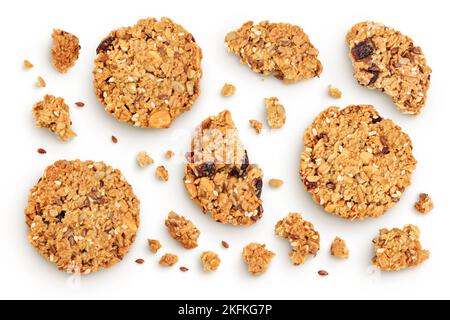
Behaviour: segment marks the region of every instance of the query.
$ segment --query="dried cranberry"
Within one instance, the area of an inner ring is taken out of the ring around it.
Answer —
[[[384,146],[382,150],[381,151],[382,154],[386,155],[390,153],[390,150],[388,146]]]
[[[248,155],[246,149],[244,152],[244,158],[242,159],[241,170],[244,172],[246,172],[249,165],[249,160]]]
[[[372,64],[371,67],[368,68],[367,72],[371,73],[372,74],[372,78],[370,80],[368,84],[369,86],[375,83],[378,79],[381,71],[379,67],[374,64]]]
[[[117,37],[112,36],[105,39],[100,43],[96,50],[97,54],[105,52],[108,50],[116,38]]]
[[[64,210],[60,212],[55,218],[60,222],[65,218],[66,210],[65,212]]]
[[[372,118],[372,124],[375,124],[380,122],[384,119],[383,118],[379,116],[376,118]]]
[[[326,185],[327,188],[331,190],[335,190],[336,186],[333,182],[328,182]]]
[[[239,177],[241,175],[241,171],[236,167],[234,165],[230,171],[230,176],[237,177]]]
[[[359,61],[368,57],[374,53],[374,49],[370,40],[365,40],[365,41],[358,43],[351,51],[352,55],[354,59]]]
[[[262,192],[263,182],[261,178],[257,178],[256,180],[255,178],[254,185],[256,189],[256,194],[258,198],[260,198],[262,194]]]
[[[311,182],[307,180],[305,180],[304,183],[305,187],[306,185],[307,190],[311,190],[316,189],[318,185],[317,182]]]
[[[215,165],[213,162],[206,162],[201,164],[196,167],[198,174],[199,177],[212,177],[215,173],[216,172]]]

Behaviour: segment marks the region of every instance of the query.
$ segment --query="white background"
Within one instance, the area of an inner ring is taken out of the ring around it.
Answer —
[[[66,1],[16,1],[3,2],[0,13],[1,47],[1,83],[0,274],[0,298],[102,298],[193,299],[212,298],[263,299],[364,298],[449,298],[449,191],[450,181],[448,160],[449,132],[449,47],[446,1],[235,1]],[[319,112],[330,105],[363,104],[374,104],[382,116],[394,119],[412,138],[418,165],[411,185],[399,204],[380,219],[361,222],[348,222],[327,214],[313,202],[301,184],[297,173],[303,131]],[[79,279],[58,272],[54,266],[44,260],[28,242],[24,214],[29,189],[36,183],[45,168],[57,159],[100,159],[123,171],[141,201],[141,225],[136,242],[123,262],[108,270]],[[143,130],[119,123],[104,111],[94,95],[91,75],[96,46],[112,29],[133,24],[140,18],[169,16],[192,32],[204,52],[201,96],[191,111],[185,114],[168,130]],[[199,122],[225,108],[231,110],[251,160],[260,164],[267,180],[274,177],[283,179],[286,185],[280,190],[264,189],[265,217],[257,224],[246,229],[219,225],[206,216],[189,200],[182,184],[182,156],[188,149],[191,132]],[[354,24],[364,20],[380,21],[412,37],[425,53],[433,72],[428,102],[421,115],[414,117],[400,114],[387,96],[359,87],[353,78],[345,41],[346,31]],[[225,50],[223,40],[225,34],[251,19],[289,22],[302,26],[319,50],[324,69],[321,78],[287,86],[274,79],[262,80]],[[418,268],[397,273],[380,274],[369,268],[373,250],[371,242],[381,227],[400,227],[408,223],[415,223],[421,228],[423,246],[431,251],[431,259]],[[290,265],[288,243],[274,236],[274,224],[290,212],[300,212],[317,227],[322,237],[322,249],[317,257],[298,267]],[[35,128],[30,107],[46,93],[64,97],[70,106],[74,129],[79,136],[66,144],[45,130]],[[80,37],[82,49],[78,64],[65,75],[55,72],[50,63],[51,31],[56,26]],[[184,250],[167,235],[163,222],[171,209],[192,219],[202,232],[199,247],[191,251]],[[287,109],[288,122],[282,130],[264,131],[259,137],[248,127],[248,119],[264,119],[263,97],[278,96]],[[265,243],[277,254],[265,275],[256,278],[248,275],[240,256],[242,247],[252,241]],[[170,170],[170,181],[164,185],[154,177],[155,166],[144,169],[137,168],[135,155],[143,149]],[[201,269],[199,257],[203,249],[219,252],[222,263],[217,273],[205,274]],[[351,253],[349,261],[339,261],[329,256],[329,246],[336,234],[347,240]],[[412,207],[420,191],[432,194],[436,209],[428,216],[420,216]],[[170,251],[180,255],[180,264],[173,268],[161,268],[157,263],[161,253]],[[149,253],[146,244],[147,237],[162,240],[163,248],[156,257]],[[237,94],[230,98],[222,98],[219,93],[224,81],[237,85]],[[326,93],[329,83],[338,86],[344,93],[343,100],[332,100]],[[47,81],[46,89],[38,89],[35,84],[39,74]],[[168,162],[162,154],[169,149],[174,150],[177,157]],[[32,70],[24,70],[21,62],[27,58],[36,65]],[[316,274],[319,269],[329,270],[330,277],[321,278]],[[87,106],[81,109],[73,106],[76,101],[84,101]],[[230,243],[230,250],[221,248],[221,239]],[[133,262],[143,257],[147,262],[140,267]],[[36,149],[42,147],[49,152],[45,155],[37,154]],[[111,143],[111,134],[119,138],[117,146]],[[182,274],[177,268],[182,265],[191,269]]]

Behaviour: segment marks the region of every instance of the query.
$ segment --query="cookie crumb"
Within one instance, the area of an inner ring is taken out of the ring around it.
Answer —
[[[142,168],[146,167],[154,163],[154,160],[145,152],[143,151],[138,153],[137,158],[138,165]]]
[[[156,170],[156,177],[162,181],[167,182],[169,179],[169,174],[165,167],[163,166],[158,166]]]
[[[140,265],[144,264],[145,261],[142,259],[137,259],[135,262],[135,263]]]
[[[182,272],[186,272],[190,270],[186,267],[181,267],[178,269]]]
[[[233,96],[236,91],[236,87],[235,86],[231,84],[225,83],[225,84],[221,90],[221,92],[222,96],[227,97]]]
[[[54,29],[52,36],[53,40],[52,55],[52,61],[55,68],[61,73],[65,73],[70,68],[74,66],[79,56],[79,52],[81,48],[79,44],[79,39],[72,34],[58,29]]]
[[[249,123],[251,127],[255,130],[257,134],[260,134],[262,130],[263,126],[263,125],[260,121],[252,119],[253,120],[249,120]]]
[[[147,242],[148,240],[149,249],[151,253],[156,254],[158,251],[162,246],[160,242],[160,241],[153,239],[148,239]]]
[[[219,256],[215,253],[211,251],[202,252],[201,259],[203,266],[204,271],[209,272],[211,272],[217,270],[221,262]]]
[[[221,242],[221,243],[224,248],[227,249],[229,248],[229,246],[228,242],[224,241]]]
[[[76,102],[75,104],[76,106],[81,108],[85,106],[86,105],[82,102]]]
[[[419,196],[419,200],[415,203],[415,206],[416,210],[422,214],[426,214],[430,212],[434,207],[433,201],[429,195],[425,193],[421,193]]]
[[[266,272],[271,260],[276,254],[265,248],[265,244],[254,243],[250,243],[243,249],[242,253],[243,261],[247,264],[248,272],[253,275],[260,275]]]
[[[319,270],[318,273],[320,276],[324,277],[329,275],[329,273],[327,271],[323,270]]]
[[[44,79],[40,76],[38,76],[37,79],[37,86],[40,88],[44,88],[46,87],[46,83]]]
[[[342,97],[342,93],[340,89],[331,85],[328,88],[328,92],[329,96],[336,99],[340,99]]]
[[[283,127],[286,121],[286,115],[284,106],[280,103],[278,98],[276,97],[272,97],[270,98],[266,98],[265,101],[266,108],[267,114],[267,121],[269,126],[273,129],[278,129]]]
[[[269,181],[269,185],[273,188],[279,188],[283,186],[284,182],[283,180],[277,179],[270,179]]]
[[[26,69],[30,69],[34,67],[34,66],[30,61],[26,60],[23,61],[23,65]]]
[[[175,265],[178,261],[179,260],[177,255],[169,253],[167,253],[162,256],[159,262],[160,265],[163,266],[171,266]]]
[[[117,136],[116,138],[114,135],[110,137],[112,138],[111,139],[112,143],[117,144],[118,142]]]
[[[165,220],[165,224],[172,238],[178,242],[186,249],[192,249],[197,247],[198,245],[197,241],[200,235],[200,232],[191,221],[182,216],[179,215],[172,211],[168,215],[167,219]]]
[[[167,151],[166,151],[164,155],[166,159],[170,159],[173,158],[174,154],[174,152],[170,150],[169,150]]]
[[[429,258],[430,252],[423,249],[419,240],[420,234],[419,228],[413,225],[407,225],[402,229],[395,228],[390,230],[384,228],[379,231],[379,236],[373,240],[375,252],[375,256],[372,260],[373,265],[385,271],[398,271],[407,268],[417,266]]]
[[[349,255],[349,251],[347,246],[345,240],[342,239],[338,237],[336,237],[333,242],[330,249],[331,253],[331,255],[335,257],[344,259],[348,259]]]
[[[39,154],[45,154],[48,152],[46,150],[42,148],[38,148],[37,151]]]

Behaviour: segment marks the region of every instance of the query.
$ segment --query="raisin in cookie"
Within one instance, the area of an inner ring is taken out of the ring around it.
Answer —
[[[125,27],[111,32],[98,46],[95,62],[94,77],[95,92],[106,111],[114,115],[118,120],[129,123],[137,127],[152,128],[168,128],[177,117],[190,109],[199,95],[199,85],[202,72],[200,67],[202,56],[202,51],[195,41],[193,36],[181,26],[166,18],[156,19],[151,18],[140,20],[134,27]]]
[[[318,58],[318,51],[311,43],[308,36],[300,27],[286,23],[271,23],[268,21],[264,21],[256,25],[251,21],[243,24],[241,28],[235,31],[228,33],[225,38],[225,44],[229,51],[239,56],[242,64],[247,64],[253,71],[267,76],[272,75],[278,79],[283,81],[289,83],[312,78],[320,75],[322,71],[322,65]]]
[[[263,182],[263,171],[256,165],[250,164],[248,156],[240,141],[233,121],[230,112],[226,110],[218,115],[207,119],[196,129],[189,156],[188,163],[185,167],[184,183],[189,195],[202,209],[205,214],[210,214],[215,221],[226,224],[239,225],[252,225],[262,217],[263,211],[261,197]]]
[[[320,113],[311,126],[304,133],[304,150],[301,155],[300,166],[300,175],[305,187],[312,195],[314,200],[324,207],[326,211],[350,220],[379,217],[398,202],[404,191],[411,184],[411,177],[416,165],[416,161],[412,153],[413,148],[409,136],[400,129],[393,121],[381,118],[372,106],[364,105],[360,106],[350,106],[341,110],[336,107],[331,107]]]
[[[48,167],[43,176],[31,191],[25,212],[26,216],[26,223],[29,228],[28,238],[31,243],[38,251],[50,261],[56,264],[59,270],[71,273],[86,274],[108,268],[121,261],[134,241],[139,224],[139,211],[140,203],[133,192],[132,188],[126,181],[121,172],[101,162],[95,162],[89,161],[83,162],[79,160],[71,161],[61,160]]]
[[[355,71],[355,77],[361,85],[384,92],[390,96],[400,111],[415,115],[419,113],[425,104],[430,83],[431,68],[427,64],[425,57],[420,47],[416,46],[410,38],[393,29],[379,23],[369,22],[363,22],[356,25],[348,32],[346,40],[350,50],[350,55]]]

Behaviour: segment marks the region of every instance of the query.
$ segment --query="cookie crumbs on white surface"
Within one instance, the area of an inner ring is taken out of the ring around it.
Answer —
[[[138,153],[137,158],[138,165],[142,168],[146,167],[154,163],[154,160],[145,152],[143,151]]]
[[[26,60],[23,61],[23,65],[26,69],[30,69],[34,67],[34,66],[30,61]]]
[[[340,99],[342,97],[342,93],[340,89],[331,85],[328,88],[328,92],[329,96],[336,99]]]
[[[270,179],[269,182],[269,184],[271,187],[276,189],[282,187],[284,183],[284,181],[280,179]]]
[[[286,114],[284,106],[280,103],[278,98],[276,97],[265,98],[265,102],[267,114],[267,121],[269,126],[273,129],[278,129],[283,127],[286,121]]]
[[[46,83],[44,79],[40,76],[38,76],[37,79],[37,86],[40,88],[44,88],[46,87]]]
[[[342,239],[338,237],[336,237],[333,242],[330,249],[331,253],[332,256],[343,259],[347,259],[349,256],[349,251],[346,243],[345,240]]]
[[[186,249],[192,249],[197,247],[198,243],[197,241],[200,235],[200,232],[191,221],[182,216],[179,215],[172,211],[168,215],[167,219],[165,220],[165,224],[172,238],[178,242]]]
[[[428,214],[434,207],[433,201],[429,195],[425,193],[421,193],[419,196],[419,200],[415,203],[415,206],[416,210],[422,214]]]
[[[226,83],[221,90],[221,92],[222,96],[227,97],[229,97],[235,94],[236,90],[236,87],[234,85],[227,83]]]
[[[203,266],[204,271],[209,272],[211,272],[217,270],[221,262],[220,258],[219,258],[218,254],[215,253],[211,251],[202,252],[201,259]]]
[[[148,243],[149,249],[151,253],[156,254],[158,251],[162,246],[159,240],[153,239],[148,239]]]
[[[159,262],[160,265],[163,266],[171,266],[175,265],[178,261],[179,260],[177,255],[169,253],[167,253],[162,256]]]
[[[252,119],[248,121],[250,122],[249,123],[251,127],[255,130],[257,134],[260,134],[262,130],[263,126],[263,124],[261,122],[257,120]]]
[[[169,174],[167,170],[164,166],[158,166],[156,170],[156,177],[162,181],[167,182],[169,179]]]
[[[164,155],[166,159],[170,159],[173,158],[174,154],[174,152],[170,150],[169,150],[167,151],[166,151]]]
[[[76,36],[63,30],[55,29],[52,34],[53,42],[53,46],[51,51],[52,55],[52,61],[55,68],[61,73],[65,73],[70,68],[74,66],[79,56],[80,49],[79,40]]]
[[[249,273],[255,276],[265,273],[272,259],[276,254],[265,248],[265,244],[251,243],[243,248],[242,255],[243,259],[247,266]]]

